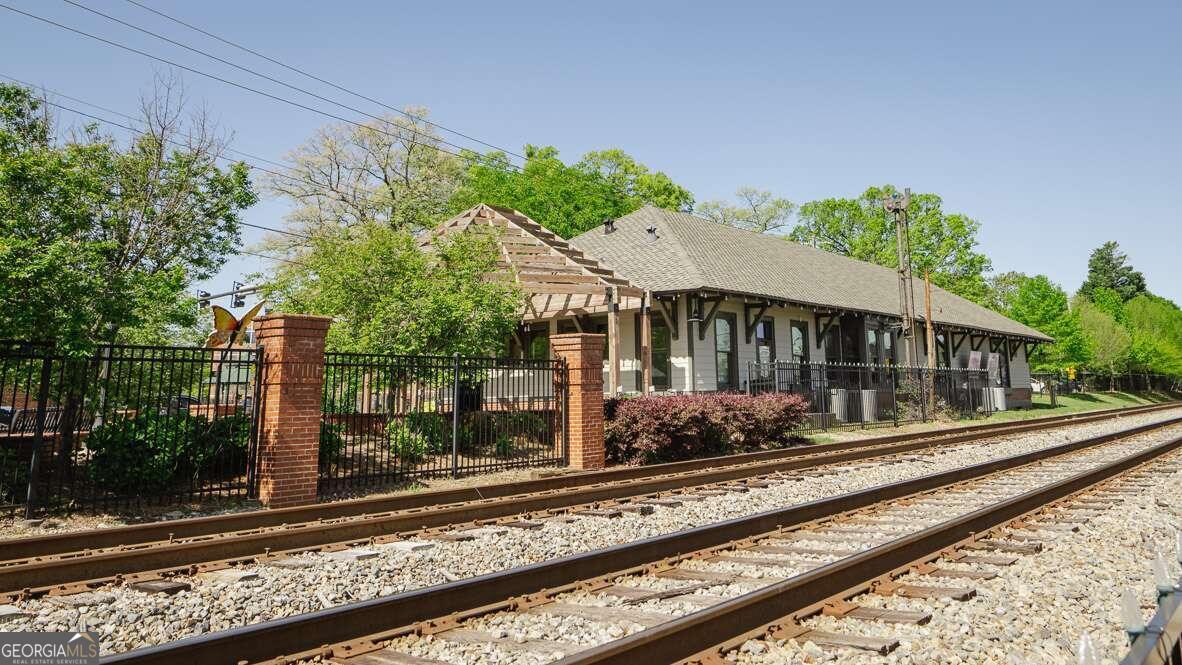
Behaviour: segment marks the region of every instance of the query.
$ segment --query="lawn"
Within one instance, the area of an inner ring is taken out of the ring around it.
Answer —
[[[1079,393],[1057,396],[1058,407],[1051,407],[1048,395],[1034,395],[1032,408],[999,412],[984,420],[991,422],[1030,419],[1038,417],[1060,415],[1105,409],[1152,404],[1170,401],[1177,398],[1164,393],[1095,392],[1091,393]]]

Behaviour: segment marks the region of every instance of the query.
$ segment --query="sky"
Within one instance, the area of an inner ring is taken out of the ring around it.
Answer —
[[[1072,293],[1085,278],[1088,253],[1106,240],[1117,240],[1153,291],[1182,303],[1179,238],[1182,234],[1182,2],[825,2],[442,2],[430,3],[141,0],[158,10],[395,107],[426,106],[435,122],[516,152],[526,143],[556,146],[569,162],[594,149],[620,148],[692,191],[697,201],[729,198],[740,185],[760,187],[798,203],[834,196],[854,197],[870,185],[888,183],[942,196],[946,209],[980,221],[979,244],[998,270],[1046,274]],[[167,66],[0,8],[0,74],[130,114]],[[278,160],[331,119],[183,71],[188,98],[207,107],[242,151]],[[59,0],[0,0],[5,4],[261,90],[297,99],[298,94],[84,11]],[[227,46],[121,0],[80,0],[92,8],[370,112],[382,110]],[[240,255],[203,287],[215,293],[269,264],[264,259]],[[267,198],[244,214],[244,222],[281,227],[287,203]],[[304,97],[302,101],[350,118],[357,115]],[[83,121],[69,112],[58,112],[61,123]],[[256,242],[264,232],[248,228],[247,243]]]

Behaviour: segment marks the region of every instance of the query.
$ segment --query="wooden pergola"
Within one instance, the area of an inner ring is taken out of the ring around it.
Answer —
[[[642,391],[647,393],[652,381],[651,342],[651,294],[631,285],[627,280],[583,253],[538,223],[516,210],[485,204],[480,204],[440,224],[419,242],[426,247],[437,237],[450,233],[463,232],[473,227],[494,228],[501,256],[498,266],[507,278],[515,280],[527,297],[522,314],[523,323],[570,317],[580,332],[591,332],[589,316],[606,314],[608,321],[609,393],[614,394],[620,391],[619,317],[621,310],[640,310],[640,359],[642,367]]]

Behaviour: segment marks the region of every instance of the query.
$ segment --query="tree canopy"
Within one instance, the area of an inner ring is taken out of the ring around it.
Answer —
[[[777,233],[787,228],[791,222],[791,217],[796,208],[795,204],[787,199],[773,196],[771,192],[750,187],[740,187],[736,192],[737,204],[730,204],[720,201],[708,201],[701,204],[697,210],[698,214],[719,223],[760,233]]]
[[[468,166],[462,182],[450,199],[450,208],[454,214],[482,202],[517,209],[562,237],[569,238],[596,227],[605,220],[621,217],[647,204],[678,210],[689,210],[693,203],[692,195],[661,172],[654,173],[619,149],[587,153],[580,162],[568,165],[562,161],[556,148],[527,145],[525,149],[526,163],[520,172],[513,172],[504,153],[489,153]]]
[[[514,283],[488,278],[495,269],[498,256],[493,236],[474,230],[437,239],[429,252],[421,249],[412,234],[382,223],[371,222],[317,236],[295,263],[286,264],[276,272],[267,288],[267,297],[278,309],[331,316],[334,320],[327,339],[330,350],[376,353],[489,355],[498,351],[514,330],[525,301]]]
[[[1118,243],[1114,241],[1108,241],[1092,252],[1088,262],[1088,277],[1078,290],[1085,298],[1093,299],[1093,291],[1099,288],[1106,288],[1115,291],[1123,301],[1128,301],[1137,295],[1146,291],[1146,283],[1143,274],[1135,269],[1128,263],[1127,255],[1120,251]]]
[[[84,353],[96,344],[126,335],[161,336],[167,328],[192,325],[196,313],[187,294],[193,281],[211,277],[240,245],[239,213],[256,201],[244,165],[217,166],[223,145],[202,115],[184,117],[180,88],[165,80],[143,104],[143,128],[124,145],[90,125],[60,140],[41,102],[24,88],[0,84],[0,337],[52,342],[65,351]]]
[[[986,276],[992,265],[990,259],[976,249],[980,223],[963,214],[944,212],[942,199],[936,194],[912,194],[908,211],[912,260],[918,275],[930,269],[933,283],[951,292],[978,303],[986,303],[988,292]],[[894,217],[883,207],[882,200],[898,191],[892,185],[880,187],[869,187],[858,199],[832,198],[809,202],[801,206],[798,216],[799,222],[789,235],[792,240],[843,255],[893,268],[898,266]]]
[[[1030,358],[1032,369],[1039,371],[1051,371],[1080,366],[1089,359],[1089,347],[1078,313],[1069,310],[1067,293],[1043,274],[1032,277],[1024,277],[1010,299],[1008,313],[1013,319],[1047,334],[1055,339],[1054,343],[1040,344]]]

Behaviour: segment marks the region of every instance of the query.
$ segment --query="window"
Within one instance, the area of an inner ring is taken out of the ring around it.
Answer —
[[[738,390],[737,341],[735,334],[736,318],[734,314],[720,314],[716,315],[714,322],[716,367],[717,390]]]
[[[828,363],[840,363],[842,358],[841,351],[841,332],[840,323],[834,323],[829,329],[824,338],[824,343],[825,361]]]
[[[776,359],[776,354],[774,338],[774,323],[772,319],[765,317],[756,324],[755,337],[755,358],[757,363],[768,364],[773,363]]]
[[[671,332],[663,319],[655,316],[651,327],[652,337],[651,342],[652,376],[654,390],[670,390],[672,386],[671,345]]]
[[[540,360],[548,359],[549,355],[549,334],[548,327],[542,328],[533,328],[530,330],[526,353],[526,358]]]
[[[874,365],[881,364],[880,337],[880,331],[876,328],[868,326],[866,331],[867,353],[867,363]]]
[[[803,321],[792,321],[790,325],[791,335],[791,361],[794,363],[804,363],[809,361],[808,323]]]
[[[948,341],[944,332],[941,331],[934,334],[935,340],[937,356],[937,367],[950,367],[950,350],[948,345]]]

